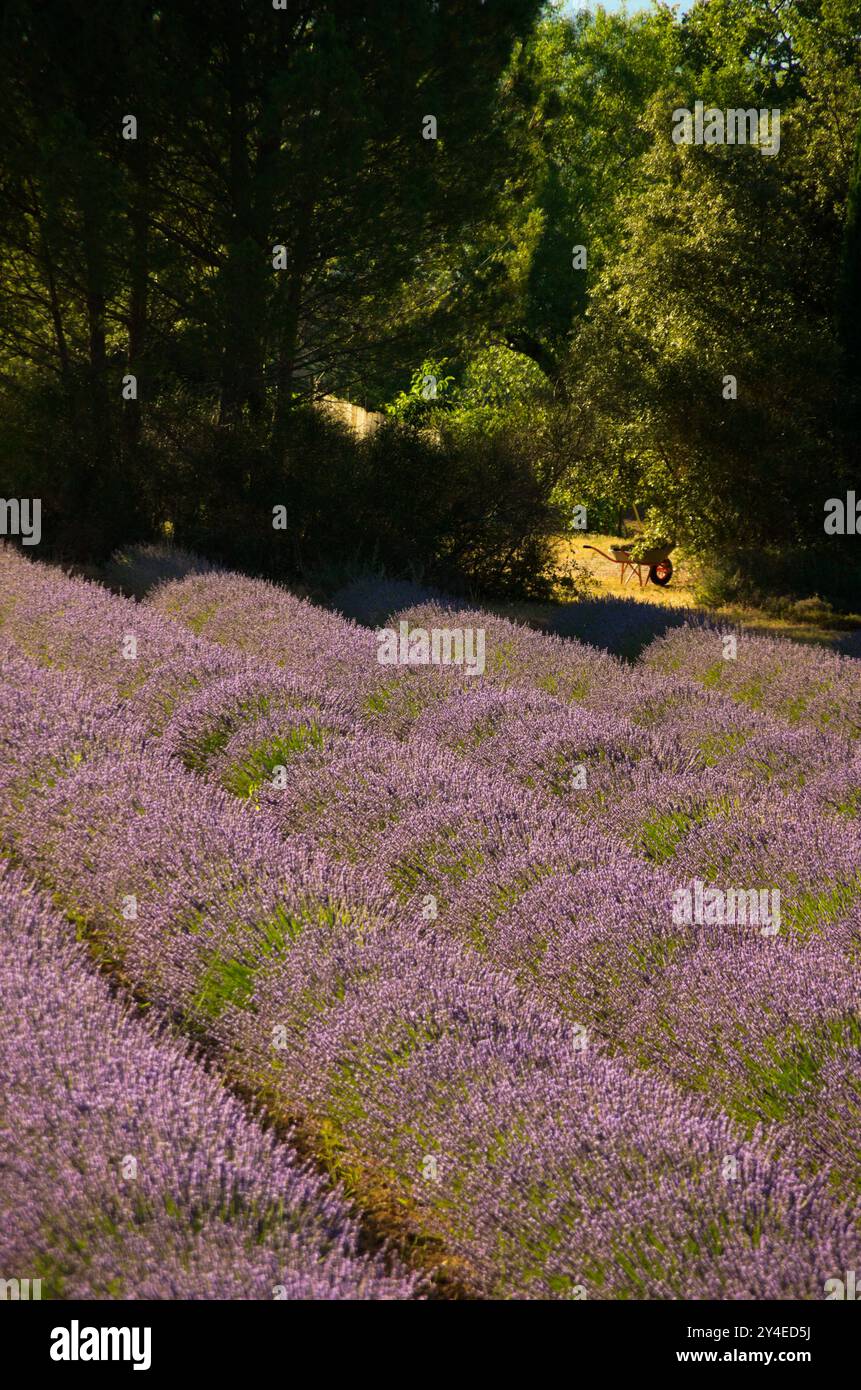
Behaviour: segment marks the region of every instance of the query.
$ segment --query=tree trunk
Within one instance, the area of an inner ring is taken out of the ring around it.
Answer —
[[[86,307],[89,359],[89,399],[92,436],[92,467],[89,471],[90,482],[106,473],[110,458],[110,414],[107,396],[107,376],[105,278],[105,249],[103,243],[103,232],[92,201],[92,191],[88,190],[84,196],[83,223],[84,255],[86,279]]]
[[[129,215],[131,238],[127,364],[127,372],[136,377],[138,386],[137,398],[124,402],[123,425],[125,449],[132,455],[139,444],[142,428],[142,412],[141,391],[146,392],[147,384],[142,376],[146,355],[148,322],[150,217],[149,200],[149,156],[145,143],[136,141],[131,143],[129,161],[133,181],[131,205]]]
[[[504,345],[513,351],[529,357],[539,366],[553,386],[557,398],[563,403],[567,403],[569,396],[558,361],[552,351],[526,331],[510,331],[497,328],[495,332],[499,334]]]
[[[70,363],[67,340],[63,323],[52,254],[45,222],[39,201],[38,193],[32,183],[28,180],[27,185],[38,230],[42,265],[49,301],[50,314],[61,375],[64,379],[68,377]]]
[[[249,96],[243,56],[243,11],[240,3],[232,13],[228,43],[227,76],[229,112],[229,202],[231,214],[225,275],[227,308],[222,363],[222,378],[219,415],[221,424],[238,425],[246,408],[258,419],[264,408],[261,331],[263,305],[261,295],[265,272],[265,253],[255,224],[249,151]]]

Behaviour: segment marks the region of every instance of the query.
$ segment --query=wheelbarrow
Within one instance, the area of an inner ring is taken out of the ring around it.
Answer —
[[[673,574],[673,567],[669,554],[675,545],[670,544],[641,552],[635,559],[628,546],[611,546],[609,555],[596,546],[584,545],[584,549],[592,550],[621,567],[620,583],[624,584],[626,580],[636,574],[641,588],[648,579],[662,588],[668,584]]]

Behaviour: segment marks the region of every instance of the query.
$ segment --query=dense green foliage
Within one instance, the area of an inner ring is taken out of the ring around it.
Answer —
[[[100,558],[121,542],[164,534],[219,558],[276,574],[341,574],[367,565],[499,593],[541,593],[550,534],[577,500],[603,519],[637,501],[656,525],[743,582],[763,547],[782,558],[773,569],[844,600],[857,539],[824,536],[823,503],[857,484],[861,370],[861,109],[859,0],[704,0],[681,18],[664,6],[633,16],[570,12],[532,0],[439,0],[358,7],[346,0],[273,7],[244,0],[179,0],[162,10],[145,0],[72,0],[60,7],[15,0],[0,6],[0,265],[0,496],[42,497],[44,547],[63,558]],[[705,105],[781,110],[780,152],[769,157],[753,146],[674,144],[672,112]],[[390,415],[377,433],[359,439],[315,408],[328,395]]]

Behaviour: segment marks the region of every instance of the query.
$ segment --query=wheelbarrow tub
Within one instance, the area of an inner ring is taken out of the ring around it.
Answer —
[[[640,552],[634,560],[629,547],[610,546],[611,555],[619,562],[626,561],[633,563],[651,566],[668,559],[673,546],[658,547]]]

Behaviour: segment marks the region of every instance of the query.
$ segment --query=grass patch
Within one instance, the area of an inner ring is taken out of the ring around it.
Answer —
[[[256,974],[273,957],[286,953],[308,925],[324,925],[334,928],[351,920],[351,913],[340,914],[332,905],[311,903],[296,912],[280,904],[266,917],[241,929],[248,945],[234,955],[228,955],[222,950],[211,952],[191,1005],[190,1020],[197,1025],[213,1023],[229,1006],[246,1008],[253,992]],[[366,925],[357,921],[358,930],[364,930]]]
[[[457,853],[456,848],[459,830],[453,827],[426,843],[414,846],[403,858],[388,871],[388,879],[397,894],[403,899],[407,899],[438,875],[454,883],[462,882],[484,864],[484,853],[477,847]]]
[[[329,731],[314,723],[303,723],[295,726],[286,733],[266,740],[248,751],[243,758],[228,769],[222,777],[222,783],[226,790],[239,797],[247,798],[256,794],[263,784],[271,781],[272,775],[277,767],[284,766],[299,753],[309,748],[322,748]]]
[[[703,814],[683,811],[671,811],[651,818],[644,823],[636,833],[635,841],[638,848],[651,860],[656,863],[661,863],[673,857],[679,845],[689,830],[703,818]]]
[[[804,938],[819,934],[824,926],[838,920],[855,902],[861,889],[861,876],[847,884],[836,884],[827,888],[806,891],[794,897],[787,896],[781,900],[781,925],[790,933],[794,932]]]
[[[726,733],[710,735],[701,740],[696,746],[705,767],[715,767],[721,760],[742,747],[748,740],[750,736],[749,731],[734,731]]]
[[[764,1121],[786,1122],[797,1107],[801,1094],[808,1090],[813,1094],[820,1085],[822,1068],[830,1058],[861,1043],[861,1023],[856,1016],[826,1021],[808,1033],[795,1026],[779,1036],[768,1039],[760,1057],[743,1056],[746,1082],[740,1094],[727,1096],[727,1111],[733,1117],[749,1127]],[[705,1078],[705,1089],[713,1090],[713,1078]]]

